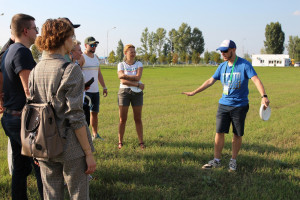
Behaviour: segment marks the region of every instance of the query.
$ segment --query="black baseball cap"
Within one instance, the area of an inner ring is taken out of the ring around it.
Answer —
[[[65,19],[74,27],[72,28],[76,28],[80,27],[80,24],[73,24],[68,18],[65,17],[61,19]]]

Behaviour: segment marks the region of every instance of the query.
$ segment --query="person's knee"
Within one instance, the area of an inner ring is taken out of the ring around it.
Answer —
[[[120,117],[120,123],[121,125],[125,125],[127,120],[127,117]]]
[[[142,120],[140,116],[136,117],[134,117],[134,120],[136,124],[141,124],[142,122]]]

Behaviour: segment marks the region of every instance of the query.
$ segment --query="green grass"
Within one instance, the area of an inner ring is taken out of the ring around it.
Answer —
[[[271,103],[272,113],[270,120],[266,122],[260,120],[258,112],[260,105],[260,95],[252,82],[249,82],[249,93],[250,107],[246,121],[246,125],[242,148],[238,157],[238,171],[234,173],[228,173],[227,168],[231,153],[231,146],[232,132],[226,136],[223,153],[222,168],[212,171],[203,171],[200,167],[213,157],[213,144],[215,132],[215,117],[219,99],[223,90],[219,82],[194,97],[183,96],[181,92],[194,90],[214,73],[216,67],[155,67],[149,66],[144,69],[142,81],[146,86],[145,90],[143,111],[144,137],[147,148],[143,151],[139,149],[132,112],[130,108],[124,139],[124,145],[121,150],[117,150],[118,136],[118,116],[117,93],[119,85],[116,68],[110,67],[103,67],[102,71],[110,94],[105,98],[101,97],[101,104],[99,118],[99,132],[106,140],[96,142],[97,171],[93,174],[94,178],[90,186],[90,199],[217,199],[299,199],[300,191],[300,94],[300,68],[255,68],[265,87]],[[9,199],[11,178],[8,174],[6,155],[7,139],[1,128],[0,141],[0,191],[2,199]],[[29,176],[29,199],[38,199],[38,194],[33,176]]]

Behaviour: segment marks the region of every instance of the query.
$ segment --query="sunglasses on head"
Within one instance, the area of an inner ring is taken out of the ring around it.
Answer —
[[[96,45],[98,44],[89,44],[89,46],[93,48],[98,46]]]

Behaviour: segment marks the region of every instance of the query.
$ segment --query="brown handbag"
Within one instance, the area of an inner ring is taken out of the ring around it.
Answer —
[[[34,102],[34,68],[33,71],[33,92],[31,101],[28,99],[22,111],[21,122],[21,139],[22,147],[21,154],[27,156],[38,158],[54,158],[63,152],[64,147],[65,139],[60,136],[56,123],[55,116],[55,111],[52,105],[52,99],[56,94],[61,81],[62,76],[66,67],[68,66],[69,62],[66,62],[62,67],[60,71],[61,73],[60,80],[55,88],[54,86],[55,92],[53,92],[51,97],[51,101],[47,103],[38,103]]]

